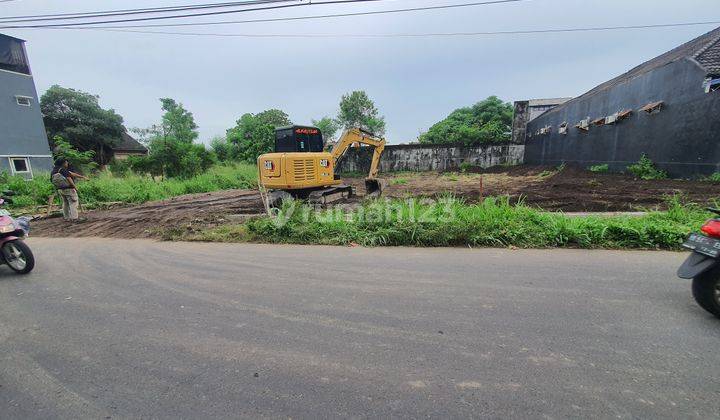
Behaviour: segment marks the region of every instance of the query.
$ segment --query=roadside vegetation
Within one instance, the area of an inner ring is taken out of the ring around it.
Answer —
[[[135,204],[187,194],[209,192],[227,189],[257,188],[257,173],[254,165],[241,164],[215,165],[202,174],[186,178],[168,178],[163,180],[144,175],[130,174],[114,174],[110,172],[103,172],[93,176],[87,181],[80,181],[78,189],[81,201],[86,208],[105,203],[130,203]],[[0,190],[10,190],[16,193],[10,208],[29,208],[47,204],[48,199],[55,191],[48,174],[39,173],[30,181],[18,176],[10,176],[0,173]]]
[[[559,213],[550,213],[522,204],[512,205],[508,198],[489,198],[477,204],[468,204],[459,199],[447,197],[436,202],[429,203],[414,199],[402,200],[374,200],[349,213],[333,210],[316,212],[310,207],[294,203],[286,204],[277,217],[261,217],[242,224],[224,226],[188,236],[169,238],[201,241],[286,243],[301,244],[382,246],[458,246],[540,248],[559,247],[621,249],[655,249],[678,250],[689,232],[696,230],[711,215],[694,204],[682,204],[678,198],[668,198],[668,211],[646,213],[642,216],[570,216]]]

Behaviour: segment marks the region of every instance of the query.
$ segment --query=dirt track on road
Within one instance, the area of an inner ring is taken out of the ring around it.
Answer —
[[[227,190],[218,192],[186,195],[164,200],[137,205],[110,209],[84,212],[82,216],[88,219],[83,223],[69,223],[58,217],[36,219],[32,224],[32,234],[36,236],[53,237],[71,237],[90,236],[124,238],[162,238],[169,229],[191,231],[239,221],[263,213],[263,206],[258,192],[254,190]]]

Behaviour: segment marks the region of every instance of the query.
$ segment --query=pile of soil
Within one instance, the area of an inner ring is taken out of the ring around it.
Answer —
[[[229,223],[236,223],[263,213],[264,209],[259,193],[254,190],[228,190],[219,192],[186,195],[160,201],[146,203],[141,205],[85,212],[80,215],[88,220],[83,222],[71,223],[65,221],[60,217],[39,218],[32,221],[31,234],[35,236],[56,237],[73,237],[90,236],[124,238],[162,238],[172,230],[185,230],[190,232]]]

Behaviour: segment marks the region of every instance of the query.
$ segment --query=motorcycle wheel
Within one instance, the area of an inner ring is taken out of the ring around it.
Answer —
[[[704,309],[720,319],[720,270],[715,270],[711,270],[693,279],[692,286],[692,290],[693,296],[698,304]]]
[[[16,240],[5,243],[1,250],[6,264],[14,271],[19,274],[26,274],[33,270],[35,262],[32,252],[28,246],[21,240]]]

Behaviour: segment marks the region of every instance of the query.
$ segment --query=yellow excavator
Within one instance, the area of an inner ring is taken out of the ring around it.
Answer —
[[[374,150],[369,174],[365,181],[367,196],[376,196],[382,194],[383,182],[377,178],[380,158],[385,147],[385,140],[357,128],[346,129],[330,152],[325,151],[325,145],[321,131],[315,127],[293,125],[276,129],[274,152],[259,156],[257,161],[259,176],[259,183],[266,208],[277,207],[283,200],[288,198],[305,199],[314,204],[326,204],[346,198],[354,196],[352,186],[344,185],[335,172],[339,160],[350,147],[364,145],[373,146]]]

